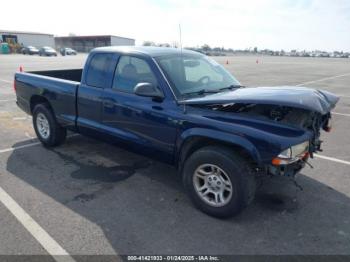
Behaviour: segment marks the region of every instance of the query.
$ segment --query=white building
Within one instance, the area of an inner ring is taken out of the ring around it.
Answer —
[[[111,36],[111,46],[134,46],[135,44],[135,39],[125,38],[126,37],[115,36],[111,35],[110,38]]]
[[[55,45],[54,36],[50,34],[38,33],[34,32],[14,31],[4,30],[0,30],[0,40],[3,42],[16,43],[20,44],[24,46],[34,46],[39,48],[43,46],[47,46],[54,47]]]
[[[92,49],[97,47],[108,46],[135,46],[135,39],[128,38],[124,37],[109,35],[90,35],[88,36],[73,36],[55,37],[55,42],[56,48],[69,47],[74,49],[80,52],[88,52]]]

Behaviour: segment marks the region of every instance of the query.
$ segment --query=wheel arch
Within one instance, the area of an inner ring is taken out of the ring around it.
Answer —
[[[251,142],[246,139],[236,135],[224,133],[220,131],[201,129],[193,130],[183,133],[177,144],[178,149],[175,158],[175,162],[180,173],[182,172],[183,165],[187,158],[193,153],[198,150],[207,146],[216,145],[222,146],[230,149],[238,153],[245,158],[255,166],[261,166],[261,161],[260,154],[256,148]]]
[[[52,106],[51,105],[49,101],[46,97],[39,95],[33,95],[30,99],[30,112],[33,114],[34,109],[36,105],[40,104],[44,104],[53,112]]]

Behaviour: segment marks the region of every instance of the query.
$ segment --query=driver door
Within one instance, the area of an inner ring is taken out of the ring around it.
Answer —
[[[157,154],[158,153],[166,158],[172,159],[174,147],[174,143],[176,136],[176,127],[173,122],[169,120],[164,108],[164,101],[156,101],[149,97],[138,96],[134,94],[134,87],[139,83],[150,83],[159,88],[157,80],[149,64],[149,62],[140,57],[124,55],[120,57],[115,71],[112,87],[104,89],[102,111],[103,125],[107,128],[108,132],[117,138],[130,142],[137,146],[137,150],[141,153],[148,153],[152,151]]]

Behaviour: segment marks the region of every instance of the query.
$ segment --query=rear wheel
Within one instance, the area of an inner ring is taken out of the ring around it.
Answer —
[[[50,109],[46,104],[39,104],[34,107],[33,113],[33,124],[36,134],[38,138],[44,146],[53,147],[61,144],[65,141],[66,135],[66,129],[60,126],[57,122],[53,113]]]
[[[183,177],[184,185],[193,203],[202,211],[212,216],[224,218],[232,216],[237,214],[245,208],[254,198],[256,184],[253,169],[246,160],[228,148],[216,146],[210,146],[198,150],[191,155],[185,163]]]

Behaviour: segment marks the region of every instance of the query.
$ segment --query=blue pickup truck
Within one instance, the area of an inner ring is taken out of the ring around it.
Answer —
[[[41,71],[16,73],[14,85],[16,92],[18,106],[33,117],[33,125],[39,140],[47,147],[57,146],[64,142],[68,130],[101,139],[110,143],[116,143],[136,152],[158,159],[176,166],[183,178],[184,185],[193,203],[202,211],[215,217],[227,217],[237,214],[253,200],[255,194],[256,178],[262,175],[287,176],[295,176],[305,165],[314,152],[321,150],[320,130],[331,131],[331,112],[339,98],[326,91],[316,90],[303,87],[290,87],[286,86],[250,88],[242,86],[238,80],[217,63],[204,55],[193,51],[167,48],[143,47],[105,47],[92,50],[87,59],[84,69]]]

